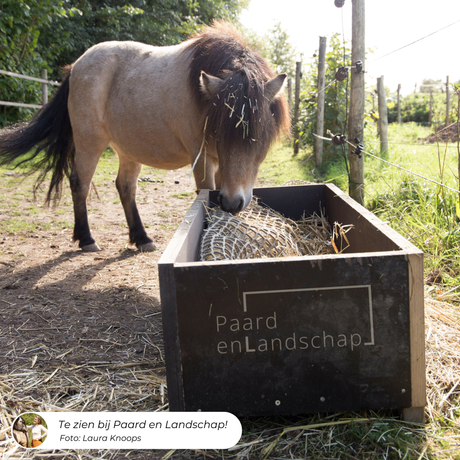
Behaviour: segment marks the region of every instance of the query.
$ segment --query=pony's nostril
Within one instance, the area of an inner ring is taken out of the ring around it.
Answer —
[[[220,206],[222,210],[233,214],[236,214],[244,209],[244,203],[245,205],[244,197],[236,197],[232,200],[230,200],[221,192],[219,195],[219,200]]]
[[[238,205],[236,206],[234,212],[233,210],[233,214],[236,214],[243,210],[244,206],[244,200],[242,197],[239,201]]]

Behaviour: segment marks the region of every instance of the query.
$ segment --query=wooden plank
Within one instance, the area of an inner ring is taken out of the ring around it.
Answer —
[[[42,108],[42,105],[30,104],[20,103],[5,101],[0,101],[0,105],[10,106],[14,106],[28,108],[33,108],[38,109]]]
[[[424,300],[423,263],[423,253],[408,255],[409,277],[409,303],[410,323],[411,353],[412,399],[412,407],[424,407],[426,403],[426,374],[425,351]]]
[[[178,261],[193,261],[197,259],[197,252],[199,239],[204,223],[204,204],[208,202],[208,190],[202,190],[186,214],[183,220],[163,254],[158,263],[163,330],[163,335],[165,350],[166,369],[168,386],[168,395],[170,410],[184,411],[183,388],[179,334],[176,297],[177,289],[174,271],[174,264]]]
[[[158,265],[159,275],[160,291],[162,314],[163,334],[163,338],[165,349],[165,355],[168,393],[168,397],[170,410],[182,411],[184,408],[181,357],[180,350],[181,346],[179,338],[176,293],[177,290],[174,275],[174,268],[172,263],[163,263]]]
[[[187,266],[176,265],[178,314],[185,410],[228,410],[239,415],[285,414],[408,407],[411,403],[409,312],[407,308],[408,273],[406,255],[393,252],[385,255],[327,257],[316,260],[298,258],[234,263]]]
[[[323,140],[322,138],[324,134],[324,114],[325,92],[325,66],[326,60],[325,58],[327,42],[327,37],[320,37],[319,40],[318,67],[318,71],[317,114],[317,130],[316,132],[318,136],[315,141],[315,151],[316,167],[319,168],[322,166],[323,150]]]
[[[297,155],[299,151],[299,138],[300,140],[298,123],[299,119],[300,92],[301,74],[302,62],[298,61],[296,64],[296,75],[295,86],[294,109],[294,118],[293,122],[294,134],[294,155]]]
[[[330,223],[333,224],[335,220],[340,224],[344,225],[351,224],[355,225],[355,230],[351,230],[347,235],[350,241],[350,248],[344,252],[351,253],[402,250],[420,253],[419,250],[377,217],[346,194],[336,186],[329,184],[327,196],[327,210]]]
[[[159,265],[166,264],[173,264],[177,262],[189,262],[197,260],[197,246],[204,224],[205,209],[204,206],[209,206],[209,200],[208,198],[209,190],[202,190],[187,212],[183,220],[176,231],[158,263]]]
[[[209,190],[202,190],[197,198],[187,213],[183,221],[184,227],[178,227],[185,233],[186,231],[186,238],[185,238],[175,261],[177,262],[186,261],[192,261],[199,260],[199,255],[202,231],[205,225],[206,215],[206,208],[209,207]]]
[[[388,159],[389,146],[388,141],[388,125],[387,104],[386,93],[384,83],[384,76],[379,77],[377,80],[378,104],[379,116],[378,122],[380,139],[380,157]]]
[[[425,407],[413,407],[409,408],[404,408],[401,412],[402,419],[408,422],[424,424],[425,415],[424,417],[425,410]]]
[[[27,76],[9,71],[1,70],[0,68],[0,74],[2,74],[13,77],[18,78],[30,80],[48,84],[56,86],[60,86],[60,83],[55,81],[51,81],[46,79]]]

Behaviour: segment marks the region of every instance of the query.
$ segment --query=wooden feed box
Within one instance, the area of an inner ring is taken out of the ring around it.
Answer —
[[[227,411],[239,416],[287,414],[388,409],[399,409],[407,420],[423,422],[425,401],[423,253],[332,184],[310,185],[254,189],[254,194],[270,207],[295,220],[324,208],[330,223],[353,224],[354,228],[347,233],[351,247],[343,254],[264,259],[200,262],[198,256],[201,236],[205,223],[205,206],[217,205],[217,191],[202,191],[189,210],[159,262],[159,273],[169,402],[171,411]]]

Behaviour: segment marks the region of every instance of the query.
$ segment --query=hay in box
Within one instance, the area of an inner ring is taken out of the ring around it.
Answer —
[[[272,209],[264,206],[255,198],[246,209],[235,216],[216,207],[207,209],[207,226],[203,232],[200,249],[200,259],[204,261],[283,257],[325,254],[339,252],[333,240],[333,234],[331,226],[321,211],[310,216],[303,215],[298,221],[289,219]],[[352,227],[339,225],[336,221],[334,228],[340,236],[342,240],[346,241],[346,232]]]
[[[387,409],[399,409],[407,420],[422,421],[425,401],[424,320],[423,291],[423,253],[333,185],[310,185],[254,189],[254,195],[270,208],[295,221],[324,208],[330,225],[337,221],[354,227],[346,234],[350,246],[341,253],[267,258],[206,261],[199,261],[201,238],[207,219],[207,208],[217,205],[218,192],[202,191],[191,207],[159,262],[159,269],[169,402],[171,410],[223,410],[242,416]]]

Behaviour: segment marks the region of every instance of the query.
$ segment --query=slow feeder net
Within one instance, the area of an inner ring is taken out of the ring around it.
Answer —
[[[208,226],[204,231],[202,236],[200,256],[202,261],[266,258],[325,254],[334,253],[335,244],[331,241],[332,233],[328,220],[322,215],[304,216],[298,221],[294,221],[269,208],[262,206],[254,199],[247,208],[236,216],[223,211],[218,207],[208,209]],[[343,235],[347,232],[343,230]]]

